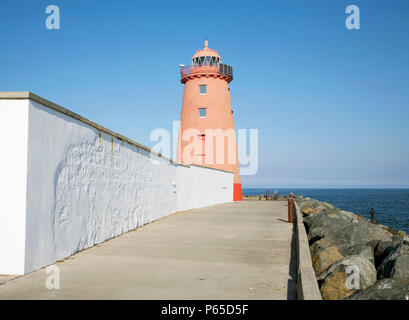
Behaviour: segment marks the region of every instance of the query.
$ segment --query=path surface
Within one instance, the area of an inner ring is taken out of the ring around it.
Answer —
[[[287,223],[287,209],[286,202],[278,201],[244,201],[239,203],[231,203],[177,213],[86,250],[55,264],[60,269],[61,281],[59,290],[48,290],[44,284],[48,275],[44,269],[12,280],[5,278],[4,283],[0,282],[0,299],[296,299],[295,252],[292,225]]]

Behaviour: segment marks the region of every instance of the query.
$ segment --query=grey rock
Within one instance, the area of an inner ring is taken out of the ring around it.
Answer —
[[[360,276],[365,280],[362,284],[366,287],[373,284],[376,280],[376,270],[372,262],[361,256],[353,255],[354,256],[349,256],[337,262],[332,265],[324,272],[316,276],[318,280],[324,280],[332,273],[336,270],[340,270],[344,272],[347,266],[356,266],[359,268]]]
[[[349,256],[333,264],[328,270],[317,276],[320,284],[320,289],[323,299],[328,300],[340,300],[345,298],[354,293],[358,289],[364,289],[372,285],[376,282],[376,270],[373,264],[366,259],[360,256]],[[354,283],[354,275],[356,272],[359,282]],[[354,287],[358,285],[358,288]]]
[[[358,245],[351,247],[342,247],[341,246],[340,251],[343,255],[347,257],[348,256],[357,255],[362,257],[366,259],[375,265],[374,254],[374,248],[372,245],[368,244],[358,244]]]
[[[337,232],[337,230],[341,229],[349,225],[350,223],[348,220],[344,219],[338,215],[334,212],[328,213],[330,214],[311,215],[308,217],[304,218],[304,221],[307,220],[308,230],[308,239],[311,244],[316,241],[323,238],[329,234]]]
[[[378,243],[392,241],[392,235],[387,231],[377,227],[368,222],[362,221],[354,223],[346,223],[343,228],[329,227],[327,231],[323,230],[321,234],[326,236],[318,240],[309,242],[312,243],[310,247],[311,255],[314,256],[319,250],[327,248],[331,246],[336,246],[341,254],[344,256],[355,255],[362,255],[369,260],[374,262],[374,258],[373,258],[375,247]],[[314,231],[316,235],[318,235],[318,232]],[[312,223],[311,226],[315,227]]]
[[[374,247],[369,244],[360,244],[353,246],[346,246],[342,243],[329,243],[326,238],[314,242],[310,247],[310,251],[313,261],[318,254],[328,248],[333,246],[337,247],[339,253],[344,257],[346,257],[354,255],[363,257],[369,261],[373,264],[375,264],[374,253]]]
[[[389,278],[385,278],[377,281],[376,283],[363,290],[359,290],[348,297],[344,300],[409,300],[409,279],[402,280]]]
[[[338,243],[339,247],[343,247],[345,251],[352,247],[359,245],[367,245],[375,240],[383,242],[392,241],[392,236],[389,232],[370,223],[365,221],[360,221],[358,222],[349,224],[345,227],[339,230],[335,233],[330,234],[326,237],[329,243]]]
[[[382,279],[383,278],[409,279],[409,237],[404,237],[400,242],[389,254],[381,263],[378,268],[378,277]]]
[[[356,223],[361,221],[365,221],[367,220],[363,217],[353,213],[353,212],[346,211],[342,210],[339,210],[338,213],[339,216],[351,222],[352,223]]]
[[[375,265],[378,269],[379,266],[385,259],[398,245],[403,239],[403,237],[399,235],[395,234],[393,236],[391,241],[382,242],[382,241],[375,240],[371,241],[374,247],[374,251]]]
[[[318,215],[323,213],[336,212],[336,208],[331,204],[312,199],[310,200],[306,200],[307,198],[297,201],[297,202],[302,212],[311,212],[313,216],[314,215]]]

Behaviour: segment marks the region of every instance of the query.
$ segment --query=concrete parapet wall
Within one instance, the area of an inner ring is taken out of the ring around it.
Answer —
[[[297,275],[297,295],[299,300],[322,300],[322,299],[313,267],[312,262],[309,246],[307,234],[303,222],[302,214],[298,204],[294,200],[295,206],[296,231],[297,241],[297,266],[298,270]]]
[[[32,93],[0,93],[0,137],[4,147],[0,155],[0,274],[24,274],[48,265],[82,250],[175,212],[233,201],[233,173],[197,166],[189,166],[177,164],[137,143],[33,94]]]

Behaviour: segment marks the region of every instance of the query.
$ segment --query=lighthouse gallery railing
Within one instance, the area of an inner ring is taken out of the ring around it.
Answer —
[[[214,64],[195,64],[188,66],[184,67],[181,69],[181,73],[182,77],[187,76],[193,73],[218,72],[218,73],[226,75],[232,78],[233,78],[233,69],[230,65],[218,63]]]

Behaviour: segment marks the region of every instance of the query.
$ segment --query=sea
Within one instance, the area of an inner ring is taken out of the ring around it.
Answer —
[[[288,196],[291,191],[296,194],[333,204],[335,206],[344,210],[353,212],[369,219],[371,207],[375,210],[376,221],[380,223],[398,230],[402,230],[409,234],[409,189],[334,189],[296,188],[292,189],[286,188],[269,189],[263,188],[243,188],[243,195],[258,195],[265,194],[266,190],[269,190],[269,195],[273,195],[275,189],[280,197],[282,195]]]

